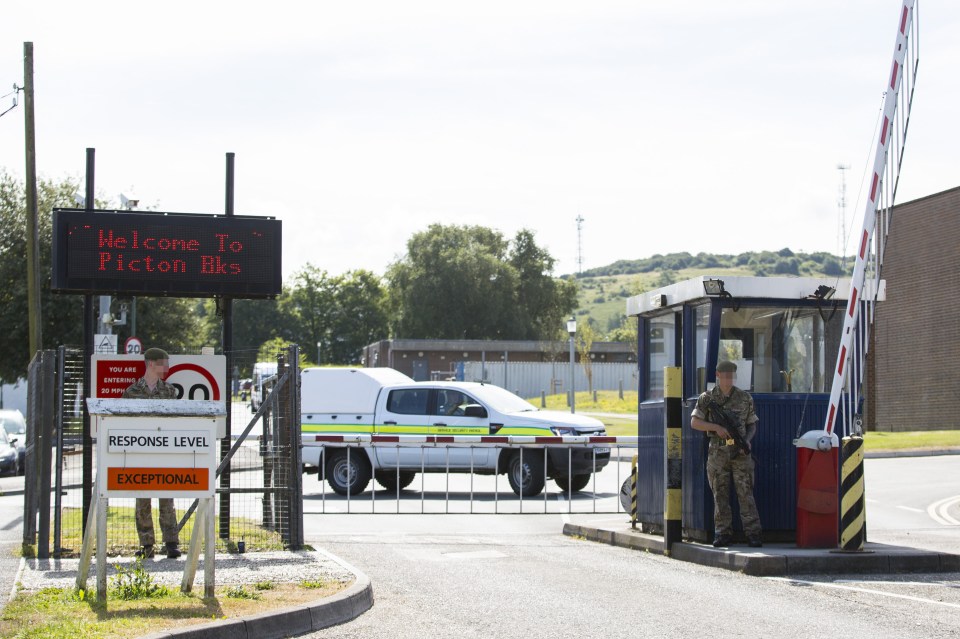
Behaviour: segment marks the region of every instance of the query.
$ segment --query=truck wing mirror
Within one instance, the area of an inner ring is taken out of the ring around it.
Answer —
[[[488,417],[487,412],[483,406],[474,404],[464,406],[464,416],[469,417],[484,418]]]

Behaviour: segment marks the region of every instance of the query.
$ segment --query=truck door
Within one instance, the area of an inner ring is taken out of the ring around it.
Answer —
[[[459,389],[447,388],[440,388],[435,390],[437,400],[433,403],[432,432],[437,435],[471,435],[475,436],[490,435],[489,419],[486,410],[477,400]],[[428,459],[433,460],[436,466],[445,467],[448,462],[451,469],[466,469],[484,467],[490,462],[490,447],[449,447],[448,449],[438,448],[427,451]]]
[[[378,418],[377,433],[387,435],[415,435],[422,436],[430,434],[430,417],[428,408],[430,397],[430,388],[402,388],[389,391],[383,408]],[[427,451],[420,446],[400,447],[386,447],[378,446],[373,449],[379,467],[388,469],[397,467],[413,469],[421,468],[421,454]],[[422,464],[429,466],[429,461],[424,455]]]

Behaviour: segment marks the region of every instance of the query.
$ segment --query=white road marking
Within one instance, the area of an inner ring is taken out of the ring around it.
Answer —
[[[953,608],[960,609],[960,604],[946,602],[899,594],[864,588],[860,588],[841,585],[837,583],[814,582],[794,579],[786,577],[769,577],[766,579],[781,581],[790,584],[797,584],[843,590],[906,600],[911,601]]]
[[[840,584],[849,583],[869,583],[875,585],[896,585],[916,587],[922,587],[926,586],[941,587],[945,586],[950,587],[956,587],[953,582],[936,581],[926,582],[902,581],[881,581],[881,580],[865,582],[862,580],[854,580],[838,579],[833,582]]]
[[[472,551],[468,552],[442,553],[442,557],[446,559],[487,559],[508,557],[507,555],[498,551]]]
[[[956,526],[960,525],[960,521],[947,513],[951,506],[960,503],[960,496],[953,496],[938,501],[927,507],[927,512],[930,517],[942,525],[951,526]]]
[[[897,508],[908,511],[921,513],[925,512],[923,509],[915,508],[916,507],[902,506],[897,506]]]
[[[566,501],[562,493],[558,495],[558,502],[561,507],[561,519],[564,524],[570,523],[570,517],[569,519],[568,509],[563,508],[563,505]]]

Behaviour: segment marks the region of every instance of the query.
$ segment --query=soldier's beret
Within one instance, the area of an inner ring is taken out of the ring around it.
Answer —
[[[718,363],[716,369],[717,372],[736,372],[738,366],[733,362],[729,360],[723,360]]]
[[[162,349],[154,347],[146,350],[144,354],[144,359],[147,361],[155,361],[160,360],[169,359],[167,352]]]

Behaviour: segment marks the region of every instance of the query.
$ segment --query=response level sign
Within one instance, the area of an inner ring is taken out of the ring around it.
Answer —
[[[52,290],[59,292],[117,294],[173,295],[191,297],[222,295],[240,298],[276,297],[281,291],[281,221],[267,217],[203,215],[174,213],[55,209],[53,213],[53,261]]]

